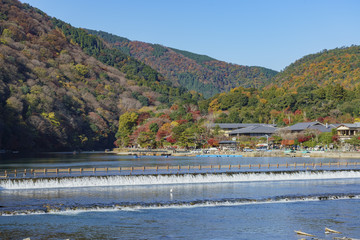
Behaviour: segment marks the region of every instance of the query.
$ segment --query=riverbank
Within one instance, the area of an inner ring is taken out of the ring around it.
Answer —
[[[208,154],[209,155],[232,155],[246,157],[300,157],[323,158],[360,158],[360,152],[328,151],[318,151],[306,152],[300,151],[292,152],[288,152],[281,150],[273,150],[269,151],[255,151],[251,152],[233,151],[215,151]],[[183,151],[163,150],[159,149],[155,150],[133,149],[115,149],[111,152],[121,155],[152,156],[184,156],[193,157],[199,155],[208,155],[203,153],[198,153],[190,151]]]

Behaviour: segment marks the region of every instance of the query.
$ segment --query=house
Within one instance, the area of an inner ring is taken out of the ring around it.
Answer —
[[[351,139],[351,138],[359,133],[360,133],[360,122],[357,122],[353,124],[349,124],[347,123],[341,124],[336,128],[337,134],[338,135],[340,140],[342,141]]]
[[[237,145],[238,145],[236,141],[221,141],[220,140],[219,145],[222,150],[235,150],[237,149]]]
[[[213,123],[215,124],[210,124],[209,127],[213,129],[218,125],[225,136],[229,136],[229,133],[235,130],[246,128],[254,126],[261,126],[276,127],[276,125],[275,124],[271,124],[253,123]]]
[[[263,125],[257,124],[258,125],[253,125],[246,127],[234,130],[230,132],[229,131],[229,136],[238,136],[236,137],[243,136],[257,137],[266,136],[270,136],[274,134],[276,132],[277,128],[272,125],[266,124],[267,125]]]
[[[292,132],[301,132],[310,129],[317,130],[320,132],[331,132],[334,127],[335,129],[335,125],[329,124],[324,124],[317,121],[313,122],[303,122],[295,124],[286,128]]]

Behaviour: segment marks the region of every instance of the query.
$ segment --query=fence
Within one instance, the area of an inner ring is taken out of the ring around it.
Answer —
[[[334,170],[339,169],[355,169],[360,166],[360,162],[322,162],[318,163],[298,163],[268,164],[224,165],[180,165],[152,166],[130,167],[119,167],[87,168],[63,168],[25,169],[0,170],[0,179],[13,178],[25,178],[48,177],[84,176],[111,175],[154,174],[169,174],[192,173],[223,172],[237,172],[242,171],[271,170],[285,171],[294,170],[323,170],[330,169]]]

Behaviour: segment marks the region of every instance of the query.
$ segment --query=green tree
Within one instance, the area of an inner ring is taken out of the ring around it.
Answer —
[[[151,131],[149,132],[141,132],[138,137],[137,139],[137,143],[143,148],[156,148],[157,144],[155,137],[155,133]]]
[[[138,118],[138,114],[134,112],[127,112],[120,116],[119,121],[119,126],[118,131],[115,136],[117,138],[116,142],[118,146],[128,146],[130,143],[130,139],[129,137],[133,131],[136,126],[136,123]]]
[[[328,144],[332,143],[332,138],[333,134],[330,132],[323,132],[325,133],[321,133],[318,138],[318,139],[320,143],[328,145]]]
[[[213,129],[213,134],[214,136],[218,136],[220,134],[221,128],[217,123]]]
[[[195,128],[193,127],[189,127],[191,128],[186,128],[185,131],[183,131],[178,139],[178,141],[179,145],[184,147],[186,148],[190,147],[194,147],[195,145],[195,139],[196,141],[195,132]]]
[[[330,100],[334,100],[338,102],[345,100],[346,96],[346,90],[339,84],[334,85],[336,86],[328,86],[327,89],[327,95]]]
[[[240,117],[239,116],[239,111],[236,109],[231,109],[229,112],[228,118],[226,119],[228,119],[228,123],[240,123],[241,121]]]
[[[354,146],[360,146],[360,141],[359,136],[355,136],[350,139],[345,141],[345,142]]]
[[[157,123],[151,123],[149,127],[150,131],[154,133],[157,133],[159,129],[159,127]]]

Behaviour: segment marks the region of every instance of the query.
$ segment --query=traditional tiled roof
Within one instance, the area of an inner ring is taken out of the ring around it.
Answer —
[[[313,129],[317,130],[321,132],[330,132],[333,130],[331,129],[335,127],[331,126],[329,126],[327,127],[323,125],[312,125],[314,126],[310,126],[309,129]]]
[[[345,126],[349,128],[350,129],[356,129],[360,128],[360,123],[358,122],[352,124],[348,123],[341,124],[340,123],[338,127],[343,126]]]
[[[215,123],[213,124],[209,124],[209,127],[214,128],[217,124],[222,129],[235,129],[244,128],[252,126],[271,126],[275,127],[277,125],[273,124],[269,124],[255,123]]]
[[[256,126],[251,126],[235,130],[230,132],[229,135],[244,134],[274,134],[277,129],[276,127],[270,126],[258,125],[254,125]]]
[[[297,123],[293,125],[288,127],[289,130],[294,131],[300,131],[310,128],[311,126],[318,125],[323,125],[322,123],[318,122],[300,122],[302,123]]]
[[[219,144],[237,144],[237,142],[235,141],[220,141]]]
[[[319,122],[315,121],[316,122],[303,122],[295,124],[287,128],[288,129],[292,131],[303,131],[307,129],[313,129],[317,130],[321,132],[331,132],[331,129],[335,127],[335,126],[331,124],[329,125],[325,125]]]

